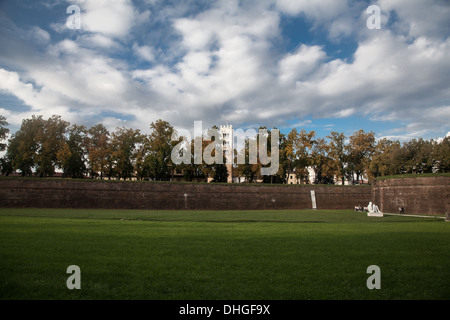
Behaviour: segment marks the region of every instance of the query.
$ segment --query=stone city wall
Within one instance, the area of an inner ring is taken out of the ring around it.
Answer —
[[[255,210],[278,209],[305,209],[312,208],[311,195],[310,191],[314,190],[318,209],[349,209],[353,210],[355,205],[367,205],[371,197],[371,188],[367,186],[347,186],[259,185],[218,184],[178,183],[130,182],[59,180],[17,179],[0,179],[0,207],[70,208],[136,209],[209,210]]]
[[[405,178],[376,181],[373,186],[331,186],[309,185],[264,185],[177,183],[94,181],[70,180],[12,179],[0,179],[0,207],[72,208],[132,209],[213,210],[257,210],[280,209],[312,209],[311,190],[314,190],[318,209],[346,209],[353,210],[355,206],[366,206],[371,200],[385,213],[398,213],[399,207],[403,207],[406,214],[443,215],[450,211],[450,177],[426,177],[424,178]]]
[[[450,177],[425,177],[407,178],[391,179],[376,181],[372,188],[372,201],[379,207],[382,212],[391,213],[398,213],[400,207],[404,208],[404,214],[442,215],[450,210]]]

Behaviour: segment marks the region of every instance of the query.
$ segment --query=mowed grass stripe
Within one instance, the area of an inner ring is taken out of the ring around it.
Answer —
[[[367,222],[401,222],[424,221],[424,219],[417,217],[395,216],[387,215],[382,219],[371,217],[367,217],[367,213],[344,210],[265,210],[257,211],[249,210],[245,211],[232,210],[228,211],[224,210],[212,211],[196,211],[188,210],[184,211],[176,210],[104,210],[82,209],[44,209],[16,208],[12,209],[0,208],[0,216],[44,217],[55,218],[122,220],[163,221],[218,222],[329,222],[337,223],[362,221]],[[436,219],[436,217],[429,216],[428,221]]]
[[[110,212],[100,210],[101,220],[91,216],[80,218],[86,212],[74,210],[60,213],[65,218],[58,218],[58,210],[24,210],[20,213],[0,210],[0,299],[7,299],[422,299],[449,299],[450,226],[441,220],[394,217],[375,219],[353,212],[256,212],[224,213],[222,220],[234,220],[230,222],[212,223],[198,220],[215,217],[218,213],[198,212],[175,212],[171,215],[166,212]],[[65,269],[72,263],[81,267],[81,290],[67,290]],[[368,290],[366,268],[373,264],[380,266],[382,273],[382,290]],[[254,214],[266,221],[249,223],[233,222],[236,218],[254,221]],[[148,221],[142,218],[153,218],[160,214],[167,221]],[[288,218],[301,223],[267,222],[272,219],[286,222]],[[307,223],[313,214],[316,219],[327,223]],[[34,217],[44,211],[52,217]],[[130,220],[118,220],[125,215]],[[340,222],[338,215],[346,219]],[[397,223],[405,220],[412,223]]]

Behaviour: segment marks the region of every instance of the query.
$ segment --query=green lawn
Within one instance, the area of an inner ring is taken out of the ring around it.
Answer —
[[[370,218],[363,213],[348,211],[321,211],[305,210],[293,211],[155,211],[36,209],[0,209],[0,299],[199,299],[203,300],[254,299],[450,299],[450,224],[441,219],[393,216]],[[68,265],[78,265],[81,270],[81,290],[69,290],[66,286]],[[367,269],[371,265],[378,265],[381,270],[381,290],[369,290],[366,285]]]

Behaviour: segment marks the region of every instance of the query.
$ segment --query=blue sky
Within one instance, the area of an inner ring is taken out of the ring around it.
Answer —
[[[450,2],[443,0],[385,0],[363,1],[341,0],[219,0],[215,1],[107,0],[6,0],[0,2],[0,114],[5,115],[12,133],[18,129],[22,120],[38,114],[47,117],[57,113],[71,123],[90,125],[102,123],[112,131],[120,125],[148,132],[150,123],[158,119],[166,120],[176,127],[192,130],[195,121],[202,120],[204,127],[229,123],[238,128],[278,127],[285,134],[294,128],[314,130],[323,138],[331,131],[343,132],[348,136],[360,129],[375,132],[376,137],[405,140],[418,137],[437,138],[446,136],[450,130]],[[366,12],[369,5],[377,5],[381,10],[381,29],[368,29],[366,23],[371,14]],[[80,7],[80,29],[70,29],[65,22],[72,16],[65,11],[71,4]]]

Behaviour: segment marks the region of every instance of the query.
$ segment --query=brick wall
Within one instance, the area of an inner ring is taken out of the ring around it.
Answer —
[[[400,206],[405,208],[405,214],[443,215],[450,210],[450,177],[428,177],[424,178],[407,178],[376,181],[372,187],[364,186],[263,185],[215,184],[130,182],[85,181],[71,180],[44,180],[0,179],[0,207],[72,208],[137,209],[170,209],[181,210],[185,209],[206,210],[255,210],[278,209],[307,209],[312,207],[310,191],[314,189],[318,209],[353,209],[356,205],[366,206],[372,200],[384,213],[397,213]]]
[[[404,207],[404,214],[411,214],[436,215],[443,215],[450,210],[450,177],[424,177],[422,178],[412,178],[390,179],[376,182],[372,188],[372,198],[374,203],[378,205],[381,211],[388,213],[398,213],[398,207]]]
[[[278,209],[305,209],[312,208],[310,191],[315,190],[317,209],[352,209],[357,205],[366,206],[371,199],[371,188],[367,186],[297,186],[218,184],[208,184],[132,182],[85,181],[71,180],[20,180],[1,179],[0,184],[0,207],[71,208],[135,209],[170,209],[181,210],[185,209],[206,210],[255,210]]]

